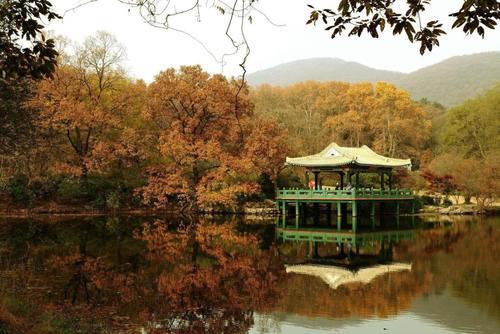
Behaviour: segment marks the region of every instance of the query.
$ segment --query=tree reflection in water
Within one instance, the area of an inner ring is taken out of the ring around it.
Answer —
[[[449,289],[456,296],[500,320],[499,290],[500,272],[496,257],[500,250],[500,232],[496,218],[478,222],[466,221],[420,230],[413,240],[394,243],[391,256],[394,261],[412,263],[411,271],[396,272],[377,277],[367,284],[351,283],[332,289],[320,280],[306,275],[285,274],[284,264],[301,262],[308,248],[300,243],[281,242],[263,246],[261,240],[274,232],[264,229],[262,236],[255,227],[251,233],[235,221],[214,222],[204,218],[159,220],[155,219],[81,218],[76,220],[55,222],[0,221],[0,329],[18,333],[71,333],[136,332],[142,328],[148,333],[246,333],[254,324],[254,313],[274,314],[289,313],[318,317],[340,318],[355,316],[365,317],[394,315],[409,308],[416,297]],[[336,251],[334,244],[320,247],[320,255]],[[367,246],[360,249],[361,254],[380,249]]]
[[[153,324],[171,331],[178,329],[189,333],[193,332],[234,333],[246,332],[253,323],[253,310],[264,304],[270,304],[275,298],[277,283],[282,268],[272,257],[272,252],[260,250],[257,236],[236,233],[234,224],[217,225],[200,222],[178,228],[176,232],[171,234],[162,223],[156,223],[151,227],[147,225],[138,237],[146,242],[147,257],[151,264],[150,270],[155,270],[156,287],[150,291],[159,298],[168,301],[161,309],[154,308]]]
[[[91,320],[92,331],[99,332],[104,327],[122,330],[133,327],[146,329],[148,333],[244,333],[253,325],[253,311],[264,304],[270,304],[276,299],[277,281],[285,273],[273,249],[261,250],[258,236],[237,232],[234,223],[216,224],[200,219],[171,224],[159,220],[145,223],[137,228],[128,230],[116,220],[108,219],[105,223],[94,221],[88,222],[82,226],[73,223],[66,226],[51,226],[56,230],[55,235],[48,243],[34,241],[31,234],[22,242],[15,241],[8,226],[2,235],[7,237],[5,249],[14,251],[13,244],[30,249],[29,264],[24,266],[8,254],[11,260],[4,270],[15,282],[15,290],[20,291],[25,299],[40,307],[39,311],[60,314],[65,316]],[[22,281],[20,277],[33,277],[32,282]],[[2,285],[2,292],[7,292],[7,286]],[[27,331],[27,327],[19,326],[22,331]],[[32,289],[35,282],[37,289]]]

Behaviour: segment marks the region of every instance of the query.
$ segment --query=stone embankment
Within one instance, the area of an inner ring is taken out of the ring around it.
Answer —
[[[452,205],[447,207],[433,206],[425,206],[421,209],[420,213],[448,215],[474,215],[483,214],[492,215],[500,213],[500,208],[495,206],[481,210],[477,207],[479,206],[473,204],[467,205],[461,204],[463,205]]]
[[[274,201],[268,200],[260,202],[253,202],[245,204],[243,208],[243,213],[246,215],[244,216],[253,217],[257,219],[260,218],[268,218],[271,216],[275,216],[279,215],[279,211],[275,205]]]

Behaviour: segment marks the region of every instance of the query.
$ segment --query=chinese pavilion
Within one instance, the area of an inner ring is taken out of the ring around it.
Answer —
[[[399,214],[399,202],[414,200],[413,191],[401,189],[394,189],[392,185],[392,174],[394,169],[399,168],[411,169],[411,160],[390,158],[377,154],[365,145],[361,147],[343,147],[331,142],[322,152],[312,155],[286,159],[286,166],[304,167],[307,171],[306,175],[314,174],[314,185],[311,181],[310,189],[282,189],[277,192],[277,204],[280,210],[286,215],[288,205],[294,205],[296,216],[301,215],[303,204],[314,203],[316,208],[322,203],[327,203],[330,209],[332,204],[337,204],[337,214],[341,216],[346,213],[346,206],[350,205],[353,218],[358,215],[358,206],[362,203],[369,203],[371,207],[371,215],[375,215],[375,205],[389,202],[396,203],[396,214]],[[374,173],[379,175],[380,181],[380,188],[369,188],[361,186],[359,177],[360,173]],[[321,185],[320,173],[333,173],[338,175],[337,187]],[[382,211],[383,205],[379,205]]]

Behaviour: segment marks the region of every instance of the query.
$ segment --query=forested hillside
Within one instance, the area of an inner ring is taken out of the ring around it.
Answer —
[[[396,72],[378,70],[353,62],[348,62],[338,59],[321,58],[302,60],[279,65],[269,69],[249,74],[248,79],[249,83],[254,86],[266,83],[273,85],[284,86],[304,81],[337,81],[354,83],[368,81],[373,83],[379,81],[386,81],[394,84],[409,91],[414,99],[426,99],[437,102],[448,107],[458,105],[468,99],[476,96],[500,81],[500,52],[490,52],[450,58],[444,61],[407,74]]]
[[[250,73],[247,77],[249,84],[255,86],[262,84],[266,84],[284,86],[305,81],[334,81],[355,83],[357,82],[368,81],[373,83],[377,81],[386,81],[390,82],[398,80],[404,73],[374,69],[359,63],[346,61],[338,58],[314,58],[294,61],[253,73]]]

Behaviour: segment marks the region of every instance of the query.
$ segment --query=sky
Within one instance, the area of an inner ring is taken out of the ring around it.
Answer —
[[[258,11],[251,12],[252,22],[244,20],[244,33],[251,51],[246,63],[247,72],[253,72],[295,60],[320,57],[329,57],[358,62],[377,69],[410,72],[441,61],[453,56],[489,51],[500,51],[500,30],[487,30],[485,39],[475,35],[467,36],[460,30],[449,30],[453,21],[446,16],[451,9],[460,8],[461,0],[434,1],[432,10],[426,12],[423,19],[441,19],[448,34],[441,39],[441,46],[422,56],[419,52],[419,45],[410,43],[405,36],[393,36],[387,30],[381,38],[373,39],[367,36],[358,38],[344,36],[332,40],[322,26],[305,25],[309,12],[308,3],[321,8],[330,7],[339,1],[327,0],[258,0],[256,7]],[[228,76],[239,75],[243,72],[238,65],[242,60],[246,50],[242,49],[235,55],[225,57],[225,66],[221,65],[221,55],[235,51],[225,32],[230,15],[223,15],[213,6],[206,6],[216,2],[221,6],[234,4],[234,0],[200,0],[200,10],[170,18],[171,27],[180,31],[152,27],[142,19],[137,10],[115,0],[88,0],[51,0],[57,12],[64,15],[63,19],[49,24],[48,29],[77,43],[81,43],[86,37],[100,30],[112,33],[127,50],[127,57],[124,66],[133,77],[151,81],[158,72],[171,67],[199,64],[210,73],[223,73]],[[170,9],[180,11],[197,0],[170,0]],[[241,41],[240,27],[241,19],[235,17],[230,33],[237,42]],[[70,10],[83,2],[83,6]],[[165,4],[168,0],[156,0]],[[239,0],[238,7],[243,2]]]

